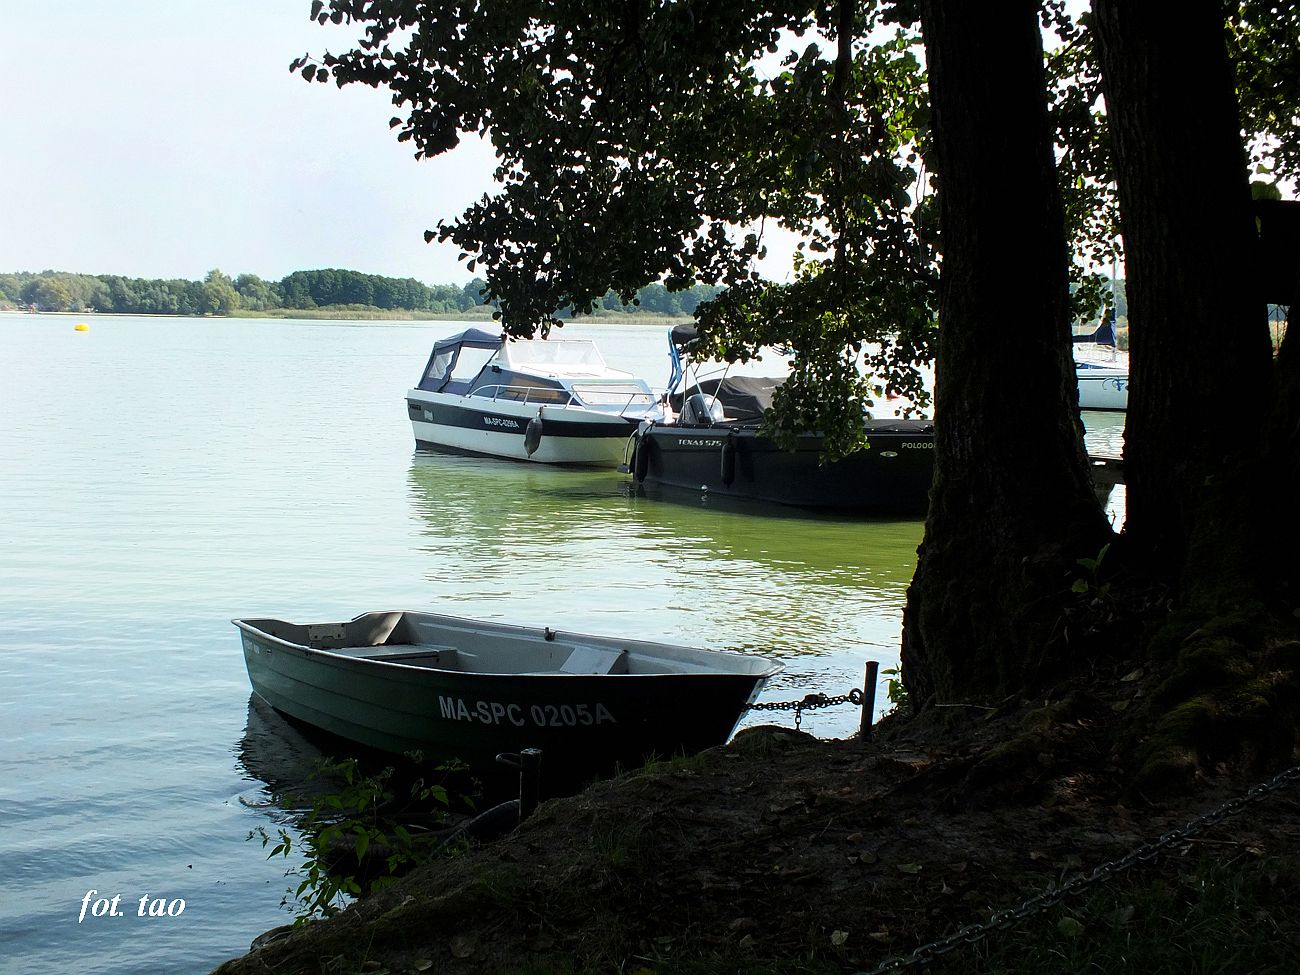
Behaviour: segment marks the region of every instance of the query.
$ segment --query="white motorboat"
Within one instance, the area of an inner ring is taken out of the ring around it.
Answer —
[[[662,406],[646,380],[608,366],[593,341],[568,339],[514,340],[476,328],[436,342],[419,384],[406,393],[409,416],[418,448],[554,464],[618,466],[628,439],[642,421],[662,418]]]
[[[1114,323],[1112,319],[1102,324],[1092,333],[1074,336],[1074,355],[1079,395],[1079,407],[1084,410],[1123,411],[1127,409],[1129,381],[1128,353],[1118,350]]]

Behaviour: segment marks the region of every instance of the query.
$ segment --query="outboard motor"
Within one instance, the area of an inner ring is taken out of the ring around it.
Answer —
[[[725,415],[722,407],[715,397],[706,396],[702,393],[697,392],[686,398],[678,422],[683,425],[706,426],[711,426],[716,422],[723,420]]]

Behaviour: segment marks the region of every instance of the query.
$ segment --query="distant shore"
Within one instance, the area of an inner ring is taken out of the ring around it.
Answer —
[[[423,310],[331,307],[321,308],[280,308],[261,310],[238,309],[225,316],[212,316],[246,319],[272,319],[372,321],[491,321],[492,310],[491,306],[478,306],[467,311],[451,312],[432,312]]]
[[[490,327],[495,324],[492,318],[493,309],[489,306],[478,306],[473,309],[457,312],[432,312],[423,310],[331,307],[303,309],[280,308],[261,310],[240,309],[227,315],[188,315],[145,313],[124,313],[92,310],[74,311],[44,311],[32,312],[16,307],[0,308],[0,313],[54,315],[70,318],[91,316],[113,317],[216,319],[267,319],[321,321],[371,321],[380,322],[409,321],[480,322]],[[690,316],[673,316],[650,312],[610,313],[599,316],[583,316],[561,319],[563,323],[615,325],[670,325],[693,321]]]
[[[491,306],[478,306],[473,309],[461,312],[434,312],[407,310],[360,309],[356,310],[329,308],[305,309],[275,309],[263,311],[238,310],[227,317],[236,318],[265,318],[319,320],[380,321],[456,321],[493,323]],[[671,316],[650,312],[612,313],[596,316],[582,316],[560,319],[564,323],[651,325],[694,321],[690,316]]]

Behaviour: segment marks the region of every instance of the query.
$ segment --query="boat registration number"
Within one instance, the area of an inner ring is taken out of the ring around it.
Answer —
[[[439,695],[440,716],[445,719],[490,725],[502,725],[546,727],[574,727],[616,723],[615,717],[603,703],[549,704],[536,704],[528,706],[489,701],[467,701],[462,698]]]

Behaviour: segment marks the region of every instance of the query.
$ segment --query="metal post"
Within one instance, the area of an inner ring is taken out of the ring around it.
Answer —
[[[526,748],[519,753],[520,763],[520,799],[519,819],[521,823],[533,813],[539,802],[542,751],[534,748]]]
[[[874,721],[875,702],[879,668],[878,661],[870,660],[866,662],[863,689],[863,697],[860,724],[860,737],[863,742],[869,741],[871,737],[871,731]]]

